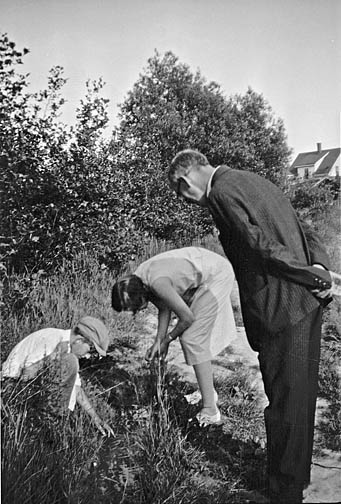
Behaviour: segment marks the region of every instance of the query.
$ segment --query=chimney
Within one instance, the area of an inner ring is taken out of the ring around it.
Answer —
[[[322,149],[322,145],[319,141],[317,144],[317,152],[319,152],[320,153]]]

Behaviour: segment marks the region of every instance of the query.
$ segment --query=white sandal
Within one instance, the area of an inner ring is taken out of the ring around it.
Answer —
[[[187,402],[192,405],[199,403],[202,398],[201,392],[198,390],[196,390],[196,391],[190,394],[188,394],[184,396]],[[216,404],[218,401],[218,395],[215,389],[214,392],[214,400]]]
[[[200,426],[201,427],[202,427],[213,424],[217,424],[221,422],[221,414],[219,410],[217,408],[217,413],[213,415],[209,415],[201,410],[196,416],[196,418]]]

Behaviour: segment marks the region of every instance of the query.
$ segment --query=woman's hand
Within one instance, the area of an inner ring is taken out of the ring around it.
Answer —
[[[157,341],[150,347],[146,353],[145,359],[149,362],[156,358],[157,357],[162,360],[166,358],[168,351],[169,345],[169,341],[166,336],[161,342]]]

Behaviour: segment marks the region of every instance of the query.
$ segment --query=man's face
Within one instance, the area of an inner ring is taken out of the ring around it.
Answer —
[[[175,189],[178,195],[183,197],[188,202],[202,206],[206,206],[206,182],[201,175],[199,171],[190,168],[187,174],[178,178],[176,186],[173,183],[173,189]]]

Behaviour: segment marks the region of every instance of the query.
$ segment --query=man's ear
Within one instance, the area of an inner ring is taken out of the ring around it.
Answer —
[[[187,180],[186,176],[182,176],[178,178],[177,183],[177,194],[180,195],[181,195],[180,186],[182,183],[184,187],[185,185],[185,189],[191,188],[190,187],[191,183]]]
[[[187,189],[191,187],[191,183],[189,181],[185,180],[184,181],[184,182],[186,186]]]
[[[177,180],[181,181],[185,182],[184,183],[187,187],[188,188],[190,187],[190,183],[187,178],[186,176],[182,176]]]

